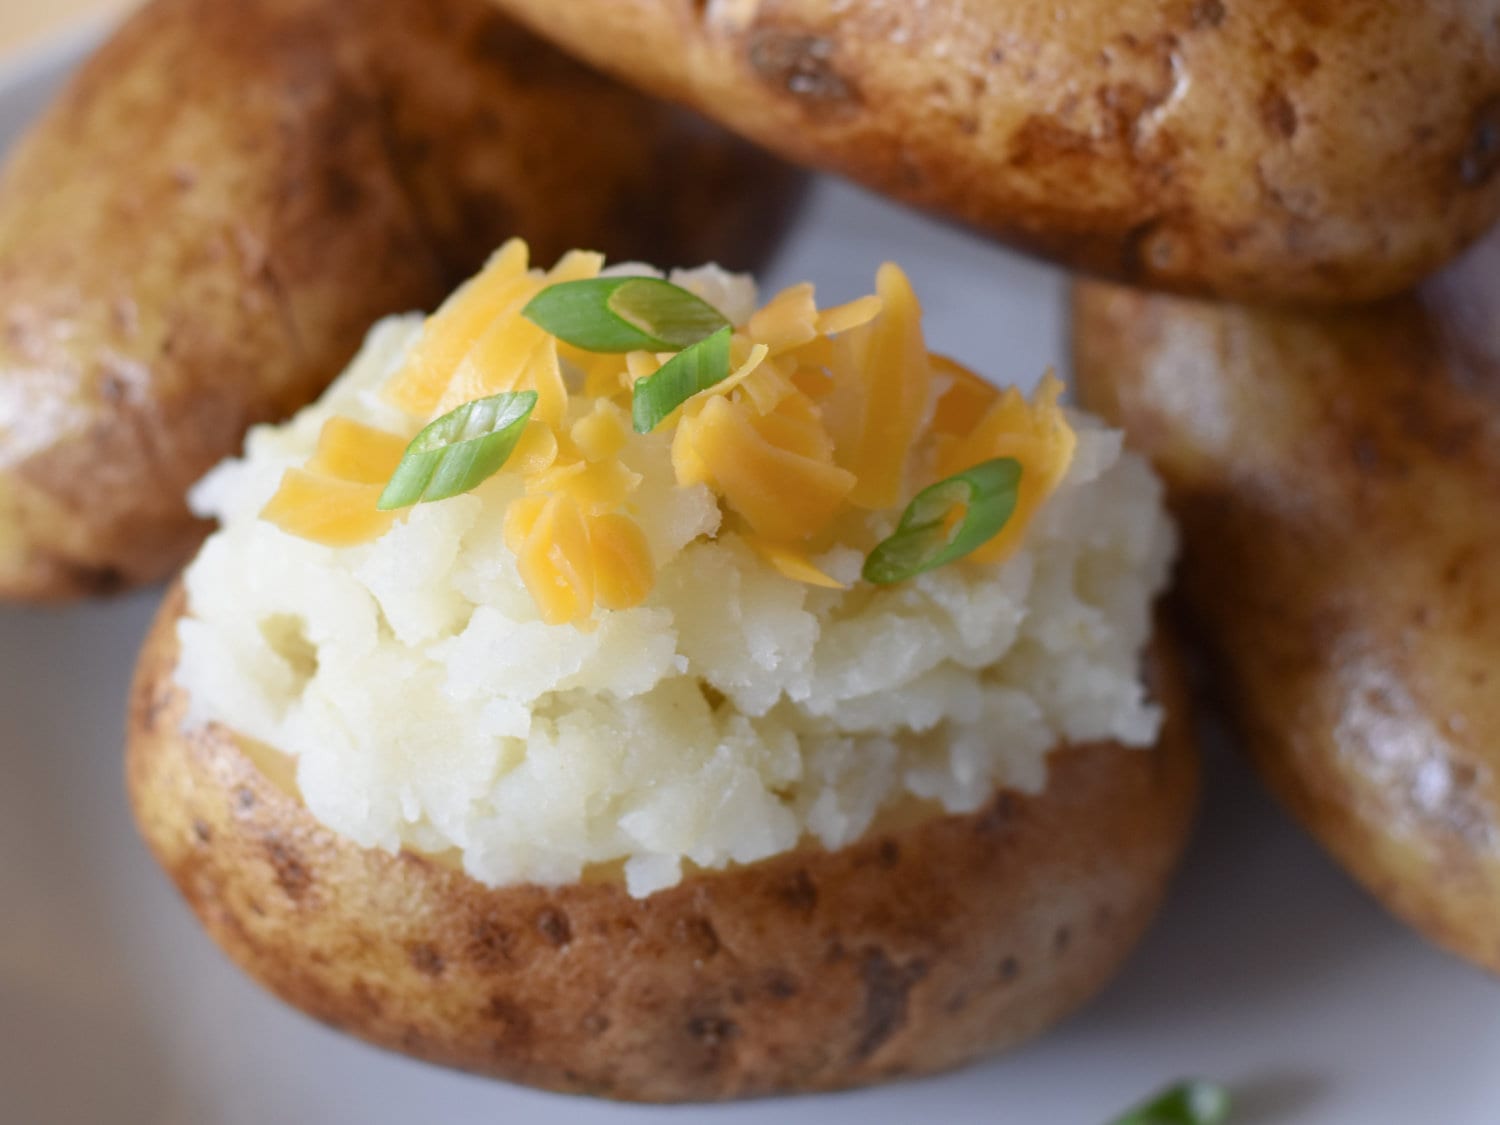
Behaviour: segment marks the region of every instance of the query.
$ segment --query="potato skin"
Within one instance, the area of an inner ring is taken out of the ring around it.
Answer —
[[[845,175],[902,200],[943,212],[1078,269],[1150,287],[1267,300],[1342,302],[1394,294],[1442,263],[1500,216],[1500,0],[1342,0],[1313,3],[1302,0],[809,0],[496,0],[503,8],[584,58],[702,111],[788,157]]]
[[[249,424],[283,417],[316,396],[353,354],[370,323],[384,314],[434,306],[508,235],[528,236],[539,261],[577,244],[666,264],[748,264],[767,248],[796,195],[799,174],[703,122],[597,76],[511,23],[482,0],[155,0],[118,32],[19,146],[0,180],[0,597],[59,599],[163,578],[185,560],[205,532],[183,503],[188,485],[237,448]]]
[[[1094,745],[1057,752],[1048,789],[1038,798],[1001,793],[978,815],[931,818],[831,853],[814,847],[726,872],[698,874],[645,900],[631,899],[617,883],[488,889],[451,867],[412,855],[365,850],[323,828],[249,759],[235,736],[219,727],[183,733],[184,693],[172,681],[178,650],[175,625],[186,603],[179,585],[169,594],[143,651],[131,697],[127,780],[137,820],[151,848],[206,928],[230,956],[271,991],[317,1018],[378,1044],[440,1063],[555,1090],[642,1101],[698,1101],[838,1088],[946,1069],[1018,1042],[1042,1030],[1091,996],[1113,973],[1151,919],[1187,835],[1198,779],[1176,666],[1158,661],[1159,691],[1172,718],[1157,750]]]
[[[1073,328],[1077,385],[1085,404],[1123,427],[1164,478],[1185,540],[1179,587],[1186,622],[1204,643],[1217,675],[1214,681],[1263,777],[1300,821],[1391,910],[1443,947],[1500,973],[1500,431],[1500,238],[1498,232],[1416,294],[1366,309],[1318,315],[1209,305],[1084,283],[1075,291]]]

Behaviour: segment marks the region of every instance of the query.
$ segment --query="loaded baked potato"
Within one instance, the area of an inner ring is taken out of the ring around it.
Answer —
[[[837,1088],[950,1067],[1029,1037],[1083,1002],[1115,971],[1153,914],[1185,840],[1197,783],[1177,671],[1159,642],[1148,687],[1141,663],[1173,545],[1154,480],[1111,431],[1060,406],[1050,377],[1029,400],[926,352],[917,302],[900,270],[884,267],[874,296],[820,311],[809,286],[794,286],[758,309],[749,281],[710,269],[660,278],[572,253],[544,276],[513,242],[429,321],[389,321],[325,398],[284,427],[254,430],[245,455],[204,480],[194,504],[224,521],[160,612],[131,694],[129,793],[146,840],[208,930],[237,962],[288,1002],[371,1041],[422,1057],[548,1088],[663,1102]],[[588,345],[577,334],[578,304],[639,292],[615,319]],[[630,344],[645,327],[664,351]]]

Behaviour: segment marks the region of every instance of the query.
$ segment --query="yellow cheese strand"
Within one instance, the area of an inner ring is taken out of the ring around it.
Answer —
[[[941,385],[930,427],[931,432],[940,435],[964,435],[973,428],[977,419],[981,419],[1000,395],[999,389],[956,361],[933,353],[930,358],[936,382]]]
[[[777,402],[771,412],[754,414],[750,420],[757,431],[771,445],[824,464],[833,464],[833,444],[823,424],[817,406],[807,397],[794,389]]]
[[[750,547],[785,577],[801,583],[832,589],[847,589],[846,585],[831,577],[818,568],[801,548],[774,543],[760,537],[747,535],[743,537]]]
[[[925,352],[919,303],[900,268],[887,264],[877,276],[877,293],[819,313],[811,284],[791,286],[762,307],[733,339],[734,373],[674,413],[671,458],[679,486],[709,485],[750,530],[745,540],[780,574],[811,585],[841,588],[809,560],[806,544],[825,530],[844,506],[893,509],[903,501],[911,453],[928,441],[934,480],[995,457],[1014,456],[1024,467],[1017,508],[1003,532],[970,557],[983,563],[1002,560],[1018,548],[1034,515],[1066,473],[1077,442],[1058,401],[1063,387],[1049,372],[1030,402],[1015,389],[1001,393],[960,364]],[[627,398],[633,382],[658,370],[669,354],[592,355],[560,342],[519,315],[526,302],[546,284],[598,276],[604,259],[587,251],[567,254],[546,274],[528,273],[526,244],[514,239],[428,321],[408,361],[385,387],[386,397],[419,418],[500,391],[536,389],[538,405],[506,468],[525,479],[526,494],[508,507],[503,534],[544,621],[588,626],[595,604],[612,610],[642,603],[655,583],[655,566],[642,530],[623,510],[643,479],[619,459],[632,439]],[[263,516],[291,533],[335,547],[367,542],[387,530],[395,517],[373,507],[406,447],[403,438],[338,416],[326,422],[307,468],[289,470]],[[564,364],[580,373],[593,408],[570,421]]]
[[[894,507],[901,500],[909,452],[925,422],[930,403],[931,374],[921,328],[921,308],[906,276],[895,264],[886,263],[877,274],[877,290],[883,305],[880,317],[838,340],[860,336],[855,352],[860,361],[851,373],[859,393],[855,420],[846,428],[843,441],[835,434],[838,463],[854,474],[857,482],[848,499],[858,507],[875,510]]]
[[[776,356],[810,343],[819,336],[818,313],[814,299],[814,287],[809,283],[801,283],[785,289],[753,315],[745,328],[750,339],[767,347],[770,354]]]
[[[556,465],[544,472],[528,477],[526,482],[527,494],[565,493],[586,511],[593,513],[601,512],[618,507],[639,487],[642,477],[617,460],[596,463],[576,462],[565,465]]]
[[[527,540],[550,499],[549,495],[528,495],[512,501],[506,509],[502,531],[505,544],[512,554],[519,557]]]
[[[512,239],[502,246],[479,274],[459,288],[427,322],[404,367],[384,386],[385,399],[414,417],[427,418],[446,390],[458,363],[492,324],[497,314],[512,301],[518,288],[535,283],[526,275],[530,252],[524,240]]]
[[[337,479],[290,467],[285,473],[277,491],[260,513],[261,517],[288,533],[329,547],[349,547],[374,540],[390,529],[396,513],[377,510],[376,506],[384,484],[367,484]]]
[[[644,602],[654,586],[656,571],[645,535],[634,521],[621,514],[609,513],[588,518],[588,530],[597,601],[604,608],[614,610],[629,609]]]
[[[700,407],[711,396],[721,396],[726,395],[741,385],[754,373],[759,369],[769,355],[769,350],[764,344],[755,344],[749,348],[747,353],[730,375],[719,383],[698,393],[689,400],[690,408]],[[732,342],[732,347],[738,345],[742,347],[746,343],[740,338],[735,338]]]
[[[683,417],[677,438],[686,446],[682,459],[693,470],[700,470],[756,533],[776,541],[795,542],[811,538],[827,526],[856,483],[853,475],[843,469],[774,445],[754,427],[745,410],[722,396],[709,399],[696,417]],[[674,464],[679,461],[674,442]]]
[[[817,333],[822,336],[835,336],[862,326],[874,320],[882,314],[886,303],[880,294],[871,294],[821,312],[817,319]]]
[[[1035,514],[1064,477],[1075,453],[1077,438],[1058,401],[1065,387],[1050,370],[1044,377],[1030,402],[1014,387],[1005,390],[967,436],[940,449],[936,474],[941,478],[996,457],[1013,457],[1021,463],[1022,473],[1016,506],[1003,531],[968,557],[975,563],[992,564],[1003,561],[1017,551]]]
[[[543,422],[533,419],[528,424],[511,455],[506,467],[525,475],[543,472],[555,462],[559,453],[559,443],[556,433]]]
[[[570,427],[569,436],[574,446],[582,456],[591,461],[599,462],[617,457],[625,446],[630,436],[631,428],[624,411],[607,399],[595,400],[593,410]]]
[[[320,433],[315,452],[305,467],[308,472],[351,482],[384,486],[398,467],[408,444],[406,439],[341,416],[334,416],[325,423]]]
[[[545,498],[538,511],[530,515],[526,532],[515,551],[519,573],[544,622],[555,625],[581,621],[591,616],[595,600],[595,577],[588,530],[578,505],[567,495],[555,494]],[[509,544],[513,538],[509,511],[504,535]],[[517,527],[528,518],[523,515],[517,518]],[[523,506],[518,503],[511,505],[511,513]]]
[[[539,397],[532,416],[554,427],[561,424],[567,408],[568,394],[562,375],[554,338],[518,313],[524,302],[519,296],[512,307],[500,318],[458,365],[450,384],[434,410],[434,414],[441,415],[467,402],[498,393],[534,389]],[[525,301],[541,288],[537,285],[535,291],[524,294]]]

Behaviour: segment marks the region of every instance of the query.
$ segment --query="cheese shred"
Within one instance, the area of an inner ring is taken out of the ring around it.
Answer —
[[[952,361],[927,352],[920,303],[902,269],[889,263],[877,272],[876,293],[820,311],[811,284],[791,285],[737,325],[730,345],[734,369],[727,379],[690,399],[666,423],[677,487],[709,486],[720,500],[728,527],[741,529],[760,555],[785,577],[816,587],[843,588],[811,560],[836,545],[833,530],[846,510],[896,511],[922,487],[993,457],[1014,457],[1024,469],[1016,511],[1002,532],[972,557],[975,564],[1001,563],[1020,547],[1030,522],[1067,472],[1077,441],[1058,400],[1062,385],[1049,375],[1033,398],[997,389]],[[380,394],[404,415],[410,433],[468,401],[507,391],[535,390],[539,398],[528,431],[504,471],[521,477],[524,492],[505,520],[505,540],[544,622],[587,623],[597,610],[636,607],[650,595],[658,573],[632,504],[641,477],[625,466],[635,436],[628,425],[631,388],[671,357],[645,352],[598,356],[571,348],[520,315],[524,305],[550,284],[598,277],[605,263],[596,253],[572,251],[547,272],[530,268],[526,243],[514,239],[428,320],[405,361],[387,380]],[[397,518],[374,511],[379,489],[399,462],[405,438],[343,417],[332,418],[307,464],[289,470],[261,516],[289,533],[329,546],[357,545],[385,534]]]

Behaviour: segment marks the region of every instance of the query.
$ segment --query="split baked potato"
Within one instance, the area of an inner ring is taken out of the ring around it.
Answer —
[[[813,846],[726,871],[693,873],[678,885],[640,900],[610,877],[559,887],[485,887],[443,859],[362,848],[320,825],[298,799],[288,759],[216,725],[184,730],[189,699],[174,681],[185,598],[177,585],[163,605],[139,663],[130,705],[128,781],[137,821],[156,856],[210,933],[233,959],[274,993],[321,1020],[375,1043],[449,1065],[557,1090],[644,1101],[705,1100],[830,1089],[946,1069],[1026,1039],[1085,1001],[1113,974],[1152,918],[1187,835],[1198,781],[1179,673],[1165,644],[1157,644],[1152,689],[1169,716],[1157,749],[1098,744],[1054,751],[1046,790],[1036,797],[1001,791],[976,815],[914,814],[892,818],[852,846],[832,852]]]
[[[1164,478],[1185,540],[1179,580],[1182,609],[1213,660],[1217,684],[1261,773],[1298,819],[1390,909],[1437,944],[1500,973],[1500,694],[1496,691],[1500,630],[1500,245],[1497,233],[1412,295],[1351,312],[1279,312],[1193,302],[1087,283],[1075,290],[1073,331],[1077,385],[1084,403],[1122,427]]]
[[[921,4],[886,0],[627,0],[497,0],[501,7],[594,64],[698,109],[785,155],[981,227],[1016,245],[1086,271],[1150,287],[1278,301],[1346,302],[1394,294],[1435,268],[1500,217],[1500,0],[1432,0],[1422,3],[1217,0],[937,0]]]
[[[158,579],[182,563],[207,530],[186,508],[186,488],[238,445],[250,424],[283,416],[314,397],[355,350],[370,323],[385,313],[433,306],[504,237],[519,232],[549,255],[579,240],[624,258],[742,263],[764,247],[795,193],[796,176],[782,165],[697,121],[593,74],[510,23],[482,0],[245,0],[154,0],[103,47],[14,153],[0,181],[0,597],[55,600]]]

